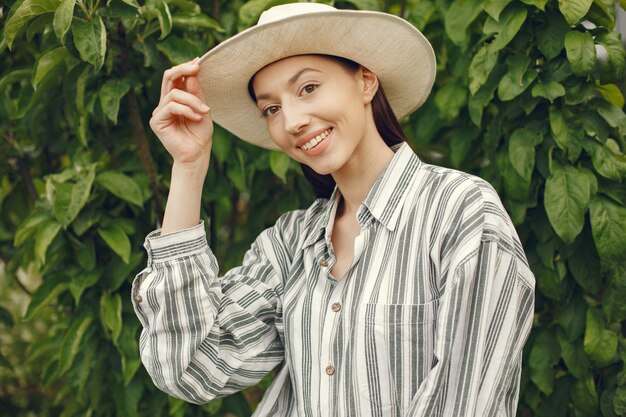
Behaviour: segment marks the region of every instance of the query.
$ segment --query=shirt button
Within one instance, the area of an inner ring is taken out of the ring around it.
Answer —
[[[333,303],[331,307],[332,311],[335,312],[339,312],[341,309],[341,304],[339,303]]]
[[[328,365],[325,369],[326,374],[330,376],[332,376],[335,372],[335,367],[331,365]]]
[[[328,262],[326,258],[321,258],[319,262],[319,263],[322,267],[326,267],[328,266]]]
[[[143,300],[142,296],[140,295],[136,295],[135,298],[134,298],[137,303],[141,303]]]

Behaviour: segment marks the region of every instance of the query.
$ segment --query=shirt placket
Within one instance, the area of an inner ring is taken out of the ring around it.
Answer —
[[[342,314],[351,308],[344,304],[350,299],[345,297],[345,289],[362,254],[369,235],[369,228],[364,228],[355,240],[353,258],[347,274],[338,281],[332,277],[331,272],[336,262],[330,241],[326,241],[326,249],[318,260],[320,267],[320,279],[328,286],[329,296],[326,303],[320,350],[320,393],[320,409],[323,415],[332,415],[335,408],[333,402],[339,400],[335,394],[342,392],[338,385],[343,379],[340,373],[342,360],[341,354],[346,349],[333,349],[339,328],[342,324]],[[345,344],[349,342],[346,334]]]

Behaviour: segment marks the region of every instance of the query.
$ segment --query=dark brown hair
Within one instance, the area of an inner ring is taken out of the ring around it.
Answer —
[[[394,113],[385,95],[382,84],[379,82],[378,89],[371,103],[374,121],[378,132],[388,147],[392,146],[406,141],[406,137],[399,122]],[[330,174],[324,175],[319,174],[307,165],[301,163],[300,165],[305,176],[312,188],[317,198],[329,198],[334,190],[336,183]],[[341,65],[344,69],[350,73],[355,73],[360,68],[360,64],[346,58],[329,55],[319,55],[333,60]],[[256,96],[254,92],[251,79],[248,85],[248,91],[251,97],[256,101]]]

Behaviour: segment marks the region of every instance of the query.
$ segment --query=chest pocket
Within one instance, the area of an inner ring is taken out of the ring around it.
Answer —
[[[364,313],[360,314],[356,326],[356,371],[359,393],[363,407],[393,414],[392,409],[400,412],[407,407],[418,388],[432,367],[434,360],[433,352],[438,304],[438,299],[425,304],[368,304],[364,306]]]

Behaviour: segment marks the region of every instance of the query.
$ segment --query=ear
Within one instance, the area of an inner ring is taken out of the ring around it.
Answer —
[[[364,67],[360,67],[359,74],[362,82],[363,90],[363,95],[365,103],[368,104],[372,101],[377,91],[379,86],[379,82],[377,76],[371,71]]]

